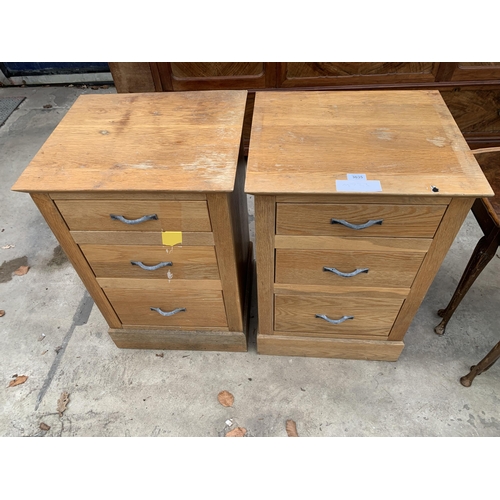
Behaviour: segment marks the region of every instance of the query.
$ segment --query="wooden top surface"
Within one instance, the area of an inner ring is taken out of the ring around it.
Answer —
[[[347,180],[347,174],[366,174],[366,180],[380,180],[382,191],[374,195],[472,196],[476,197],[491,196],[493,192],[438,91],[351,91],[263,92],[256,95],[247,170],[245,192],[257,194],[337,194],[336,180]],[[435,186],[440,190],[434,194],[430,187]]]
[[[14,191],[41,192],[90,191],[104,191],[229,192],[233,190],[241,137],[247,92],[239,91],[222,91],[85,95],[79,97],[13,187]]]

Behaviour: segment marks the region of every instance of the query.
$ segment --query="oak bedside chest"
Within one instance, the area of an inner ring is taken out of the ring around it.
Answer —
[[[255,195],[256,253],[258,316],[257,350],[262,354],[313,356],[396,361],[404,347],[403,338],[475,198],[494,195],[438,91],[257,92],[254,110],[245,191]]]
[[[29,193],[61,245],[110,327],[109,332],[117,347],[130,348],[247,351],[247,340],[244,325],[245,284],[249,246],[246,196],[243,191],[245,175],[241,139],[247,91],[209,91],[204,92],[89,95],[80,96],[26,169],[12,189]]]

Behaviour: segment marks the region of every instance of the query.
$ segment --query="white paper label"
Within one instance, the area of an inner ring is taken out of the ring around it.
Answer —
[[[366,174],[347,174],[347,180],[336,180],[336,188],[337,192],[356,192],[360,193],[375,192],[381,192],[382,190],[380,181],[376,180],[366,180]]]

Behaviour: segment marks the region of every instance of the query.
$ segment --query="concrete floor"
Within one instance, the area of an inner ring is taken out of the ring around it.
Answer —
[[[0,307],[6,314],[0,318],[0,371],[3,387],[0,391],[0,436],[221,436],[238,425],[247,429],[247,436],[286,436],[285,423],[288,418],[296,421],[299,436],[500,436],[500,363],[476,379],[470,388],[461,387],[458,379],[499,340],[500,260],[498,253],[461,304],[444,337],[435,336],[432,328],[440,321],[435,311],[447,304],[481,232],[472,215],[467,218],[406,336],[406,347],[397,363],[384,362],[262,356],[256,353],[254,316],[248,353],[119,350],[107,335],[107,326],[28,194],[10,192],[10,188],[78,96],[83,93],[116,91],[60,87],[20,88],[0,88],[0,96],[27,96],[25,100],[0,129],[0,247],[15,245],[0,252]],[[221,407],[216,398],[221,390],[228,390],[236,397],[233,408]],[[70,401],[62,417],[57,414],[57,400],[63,391],[69,392]],[[23,385],[7,388],[15,374],[29,376]],[[26,276],[11,276],[20,265],[31,266]],[[39,429],[41,421],[51,427],[47,432]]]

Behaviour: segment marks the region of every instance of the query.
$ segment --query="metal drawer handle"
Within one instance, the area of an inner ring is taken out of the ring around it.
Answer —
[[[363,224],[358,225],[350,223],[344,220],[336,219],[331,218],[331,224],[341,224],[345,226],[346,227],[357,230],[361,230],[370,227],[374,225],[382,225],[383,220],[382,219],[378,220],[370,220]]]
[[[123,216],[119,215],[110,214],[110,217],[115,220],[117,220],[130,225],[138,224],[144,222],[151,220],[158,220],[158,216],[156,214],[146,215],[140,218],[133,220],[127,219]]]
[[[138,266],[142,269],[146,270],[147,271],[152,271],[157,270],[163,267],[170,266],[174,265],[171,261],[167,262],[161,262],[156,265],[150,266],[148,266],[139,261],[131,261],[131,264],[134,265]]]
[[[365,268],[357,269],[353,272],[347,273],[342,272],[335,268],[325,267],[323,267],[323,271],[326,271],[331,272],[339,276],[349,278],[349,277],[353,277],[359,274],[364,273],[368,273],[369,269],[370,268]]]
[[[341,318],[337,320],[331,319],[326,316],[327,315],[321,314],[315,314],[316,318],[319,318],[324,320],[332,324],[337,325],[342,323],[347,320],[354,319],[354,317],[352,316],[344,316]]]
[[[175,315],[176,314],[180,312],[185,312],[186,310],[186,308],[177,308],[171,311],[163,311],[159,308],[151,307],[150,310],[158,312],[161,315],[166,317]]]

